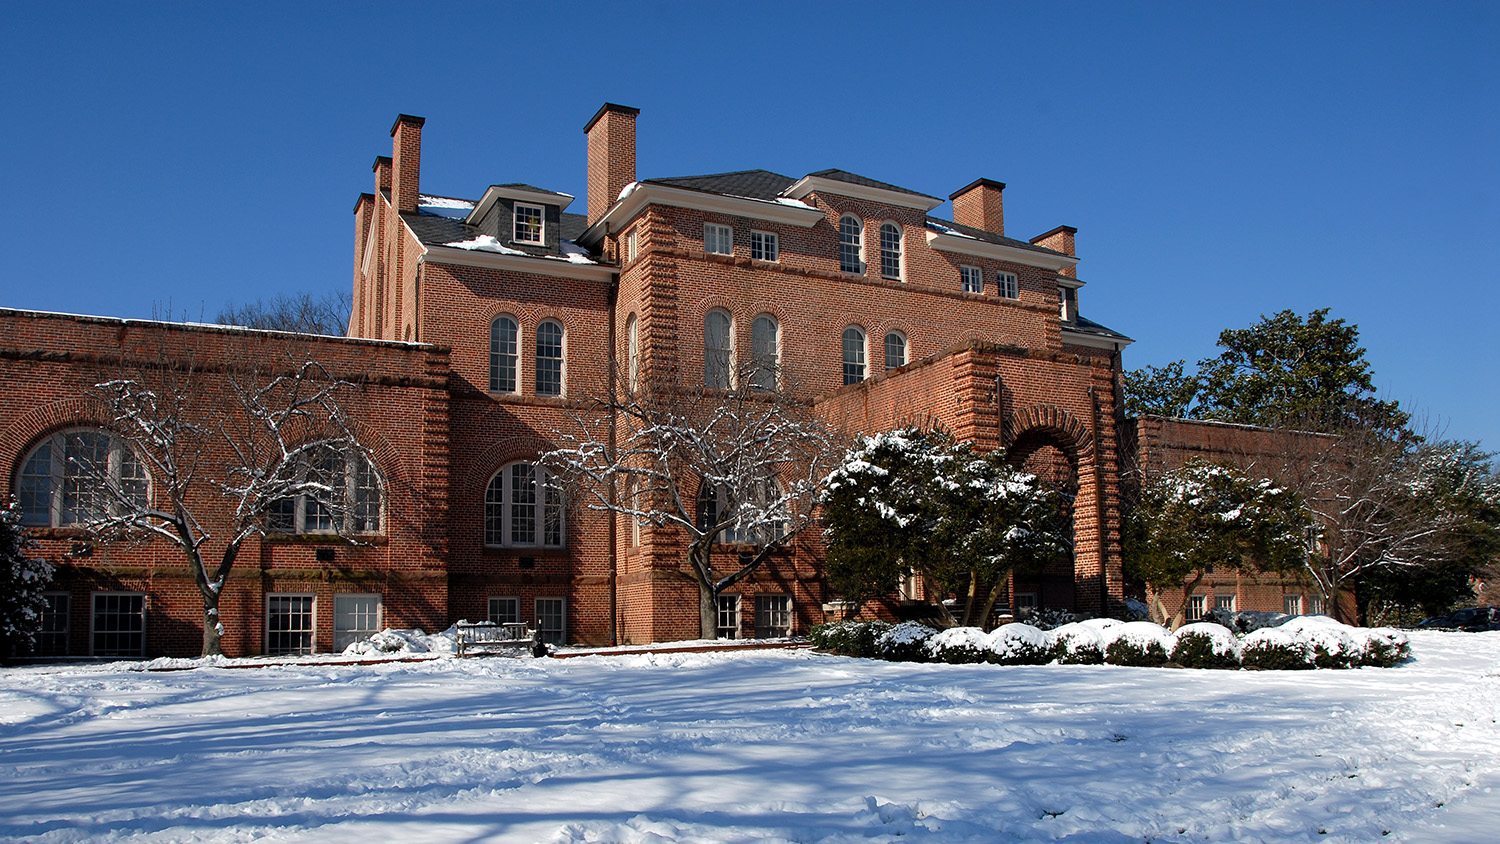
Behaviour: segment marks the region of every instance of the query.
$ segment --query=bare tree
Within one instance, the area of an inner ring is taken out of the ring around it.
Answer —
[[[768,376],[762,361],[735,380],[742,389],[687,388],[655,385],[634,393],[625,385],[617,397],[592,399],[574,420],[578,430],[559,434],[562,447],[542,457],[564,484],[587,492],[590,509],[627,516],[645,525],[677,530],[687,538],[687,562],[699,589],[700,638],[717,637],[717,597],[744,579],[814,522],[816,500],[838,455],[831,430],[813,415],[811,406],[774,387],[777,378]],[[754,549],[734,557],[711,554],[714,545],[725,540]],[[732,558],[734,562],[726,568],[714,567]]]
[[[220,598],[242,545],[253,536],[295,528],[297,518],[316,520],[318,529],[342,535],[362,530],[379,517],[379,491],[366,455],[351,432],[336,395],[348,386],[311,358],[281,360],[274,372],[253,365],[204,367],[190,356],[164,357],[161,362],[97,384],[92,393],[107,408],[110,432],[119,438],[130,459],[108,461],[105,450],[74,449],[75,468],[88,489],[79,524],[100,541],[162,540],[178,547],[187,558],[204,605],[203,655],[219,655],[225,631],[219,609]],[[206,552],[222,541],[217,561]]]
[[[231,301],[217,314],[216,321],[221,324],[236,325],[252,328],[338,336],[343,336],[347,330],[352,307],[352,290],[340,289],[325,294],[320,298],[306,292],[294,294],[278,294],[267,300],[258,299],[253,302],[236,305]]]

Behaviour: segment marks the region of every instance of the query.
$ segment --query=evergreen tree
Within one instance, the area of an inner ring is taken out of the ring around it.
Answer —
[[[52,579],[53,567],[45,561],[28,557],[26,553],[34,544],[21,525],[18,504],[0,510],[0,657],[14,657],[32,651],[35,647],[45,603],[43,592]]]

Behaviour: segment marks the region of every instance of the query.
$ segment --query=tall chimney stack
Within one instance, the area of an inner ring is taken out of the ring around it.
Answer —
[[[640,109],[605,102],[584,128],[587,138],[587,218],[590,225],[597,221],[613,203],[623,188],[636,179],[636,120]]]
[[[1041,235],[1031,238],[1030,243],[1071,256],[1076,258],[1075,236],[1078,229],[1063,224]],[[1076,276],[1076,267],[1069,267],[1059,271],[1061,275]]]
[[[393,138],[392,202],[398,212],[415,212],[419,193],[421,146],[421,134],[425,119],[404,114],[399,114],[390,132]]]
[[[950,195],[953,207],[954,222],[996,234],[1004,235],[1003,192],[1006,184],[993,180],[981,178]]]

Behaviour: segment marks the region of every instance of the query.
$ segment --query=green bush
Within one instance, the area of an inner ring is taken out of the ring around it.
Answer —
[[[988,648],[988,637],[980,628],[970,627],[957,627],[939,632],[928,641],[928,652],[934,660],[952,664],[970,664],[987,662],[990,655]]]
[[[875,655],[888,661],[925,662],[931,660],[927,642],[937,633],[935,629],[919,622],[909,621],[889,627],[875,639]]]
[[[839,621],[816,626],[810,632],[810,639],[815,648],[845,655],[866,658],[874,658],[877,654],[875,640],[892,626],[887,622],[875,620],[873,621]]]
[[[1383,631],[1370,631],[1361,659],[1361,664],[1376,667],[1391,667],[1410,658],[1410,646],[1405,637],[1392,631],[1392,635],[1383,635]]]
[[[1069,623],[1054,630],[1053,656],[1060,664],[1100,664],[1105,660],[1099,633],[1091,628],[1074,623]]]
[[[1225,652],[1215,649],[1215,637],[1207,632],[1189,631],[1177,635],[1171,655],[1171,661],[1188,668],[1215,669],[1235,669],[1240,667],[1240,660],[1232,650]],[[1226,634],[1232,636],[1226,628]]]
[[[1158,642],[1153,641],[1142,643],[1121,637],[1110,643],[1104,651],[1104,661],[1113,665],[1148,667],[1159,667],[1167,662],[1168,656],[1164,647]]]
[[[1001,665],[1038,665],[1048,663],[1054,659],[1053,650],[1046,633],[1026,624],[1016,623],[1001,626],[989,635],[987,661]]]
[[[1274,638],[1257,638],[1252,635],[1245,643],[1242,653],[1242,666],[1272,670],[1294,670],[1309,669],[1315,667],[1315,655],[1311,645],[1303,641]]]

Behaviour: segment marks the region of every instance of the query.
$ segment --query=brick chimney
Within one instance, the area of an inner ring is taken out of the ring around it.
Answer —
[[[954,223],[1004,235],[1003,195],[1004,183],[984,178],[980,178],[949,196],[953,206]]]
[[[593,224],[613,203],[622,189],[636,179],[636,119],[640,109],[605,102],[584,128],[587,138],[587,178],[588,182],[587,213],[588,223]]]
[[[377,192],[391,189],[392,159],[387,156],[377,156],[372,166],[372,171],[375,175]]]
[[[404,114],[399,114],[390,132],[393,138],[392,193],[392,202],[397,211],[412,212],[416,210],[420,178],[421,134],[425,119]]]
[[[1070,226],[1063,225],[1031,239],[1030,243],[1071,256],[1076,257],[1075,240],[1077,229]],[[1064,275],[1076,276],[1076,267],[1068,267],[1059,272]]]

